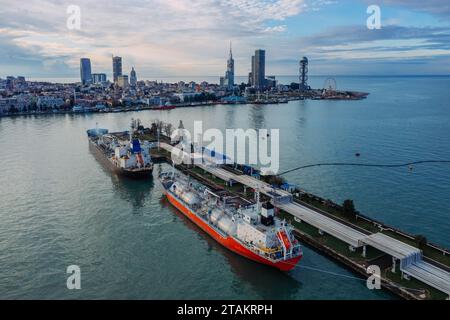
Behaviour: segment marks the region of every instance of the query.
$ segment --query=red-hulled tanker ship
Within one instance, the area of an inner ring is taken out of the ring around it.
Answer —
[[[273,205],[269,203],[252,203],[242,198],[230,195],[225,192],[215,193],[203,185],[178,173],[162,173],[159,178],[164,188],[169,202],[214,239],[225,247],[242,256],[260,263],[271,266],[283,271],[288,271],[293,269],[302,257],[302,250],[300,245],[293,235],[291,226],[286,222],[279,219],[275,214]]]

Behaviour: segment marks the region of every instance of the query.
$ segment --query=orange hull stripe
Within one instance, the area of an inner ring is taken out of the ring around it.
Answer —
[[[292,259],[275,263],[259,255],[245,247],[233,238],[229,236],[225,237],[221,235],[208,224],[199,217],[188,208],[181,203],[173,196],[168,192],[165,193],[170,203],[175,207],[199,227],[219,243],[225,247],[238,254],[254,261],[268,265],[279,269],[283,271],[288,271],[293,269],[302,257],[301,255]]]

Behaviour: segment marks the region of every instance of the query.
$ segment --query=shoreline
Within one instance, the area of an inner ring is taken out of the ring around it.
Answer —
[[[120,113],[147,111],[168,111],[179,108],[199,107],[206,106],[215,106],[222,105],[226,106],[249,105],[270,105],[287,104],[292,101],[317,100],[344,101],[358,101],[366,99],[368,93],[356,92],[347,91],[355,96],[347,96],[338,98],[334,96],[324,97],[320,97],[312,95],[274,97],[273,100],[259,100],[233,103],[218,101],[212,101],[193,103],[187,103],[173,104],[173,108],[154,106],[138,105],[134,107],[121,107],[114,109],[109,108],[105,111],[80,111],[66,110],[44,111],[19,112],[11,113],[0,113],[0,118],[28,116],[35,115],[37,116],[42,115],[82,115],[97,114]],[[357,94],[361,94],[363,96],[356,96]]]

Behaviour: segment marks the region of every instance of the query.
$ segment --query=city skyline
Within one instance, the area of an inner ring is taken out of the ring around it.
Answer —
[[[259,47],[267,52],[266,74],[283,75],[297,75],[299,59],[307,55],[314,66],[310,71],[312,75],[371,74],[450,74],[450,26],[448,22],[450,7],[445,0],[432,0],[423,5],[420,1],[390,0],[379,1],[382,29],[370,30],[366,27],[368,1],[278,0],[218,0],[214,1],[194,0],[188,3],[178,0],[165,1],[155,0],[150,1],[110,2],[100,1],[93,3],[83,0],[76,3],[81,8],[81,30],[68,30],[66,24],[69,1],[45,0],[3,5],[4,17],[0,23],[0,78],[12,74],[34,78],[57,77],[78,77],[80,57],[89,57],[97,72],[106,73],[111,78],[111,54],[125,57],[123,70],[131,70],[132,65],[139,68],[140,78],[183,76],[219,76],[223,74],[223,63],[229,42],[233,41],[233,56],[235,63],[235,76],[246,76],[250,71],[252,53]]]

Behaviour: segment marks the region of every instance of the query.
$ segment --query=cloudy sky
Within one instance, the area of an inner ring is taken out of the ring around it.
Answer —
[[[224,73],[230,40],[233,44],[237,75],[245,75],[249,72],[252,52],[258,48],[266,49],[267,74],[292,75],[297,73],[299,57],[308,56],[311,62],[310,71],[314,75],[373,74],[450,74],[450,0],[444,0],[272,0],[34,0],[20,1],[0,0],[0,78],[9,75],[22,75],[34,78],[78,78],[80,57],[91,57],[93,72],[111,73],[111,54],[124,57],[124,72],[135,66],[140,78],[152,79],[169,76],[218,76]],[[379,31],[366,28],[367,7],[372,4],[380,5],[382,27]],[[81,9],[81,30],[67,29],[68,5],[78,5]]]

